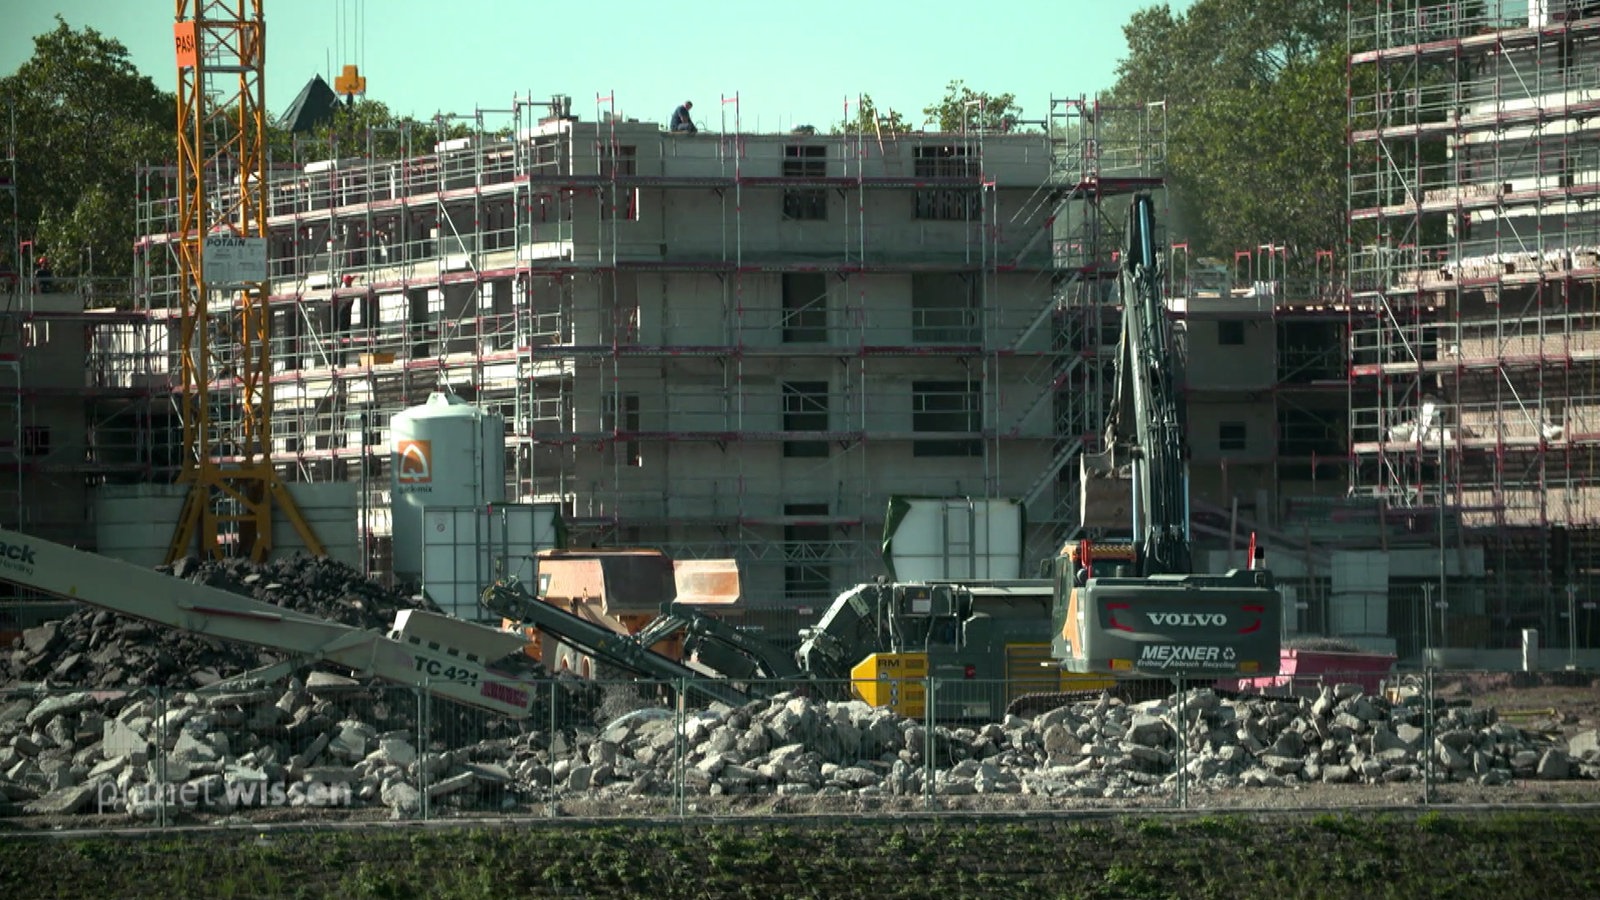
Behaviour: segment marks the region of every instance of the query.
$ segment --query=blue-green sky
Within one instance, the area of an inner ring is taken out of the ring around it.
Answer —
[[[556,92],[572,96],[573,111],[588,120],[614,104],[596,104],[597,95],[613,95],[615,112],[664,123],[678,102],[693,98],[696,118],[709,129],[733,128],[734,95],[743,130],[775,131],[801,124],[825,126],[844,118],[845,104],[864,92],[920,127],[923,108],[942,96],[947,81],[960,78],[976,91],[1015,93],[1025,118],[1045,118],[1051,96],[1093,95],[1113,84],[1116,64],[1127,52],[1121,29],[1132,13],[1159,0],[1000,0],[996,2],[929,0],[807,0],[800,2],[617,0],[595,3],[494,0],[264,0],[267,35],[267,105],[276,116],[311,76],[357,62],[368,81],[368,96],[414,117],[508,108],[517,95],[543,99]],[[32,54],[32,36],[52,29],[58,12],[73,28],[92,27],[125,43],[135,64],[166,91],[175,88],[171,0],[12,0],[0,27],[0,73],[9,73]]]

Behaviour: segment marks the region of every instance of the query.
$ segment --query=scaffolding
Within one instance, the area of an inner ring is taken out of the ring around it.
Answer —
[[[22,394],[20,348],[18,341],[25,286],[24,275],[30,273],[22,268],[19,198],[18,193],[18,163],[15,147],[15,110],[8,107],[3,159],[0,163],[0,214],[5,216],[4,232],[5,248],[0,253],[0,338],[0,527],[17,528],[22,522]]]
[[[1350,414],[1353,489],[1423,515],[1446,509],[1472,539],[1485,541],[1494,578],[1490,614],[1505,633],[1524,625],[1568,634],[1566,590],[1595,599],[1600,501],[1594,488],[1600,457],[1600,210],[1600,151],[1593,114],[1600,103],[1600,16],[1580,3],[1495,0],[1400,7],[1385,0],[1362,0],[1351,5],[1350,150],[1351,283],[1355,307],[1373,314],[1371,321],[1353,325]]]
[[[1122,247],[1126,204],[1135,192],[1153,193],[1165,212],[1165,104],[1117,106],[1083,96],[1051,98],[1046,124],[1050,142],[1050,175],[1020,208],[1016,219],[1038,222],[1038,235],[1049,240],[1051,302],[1010,339],[1012,348],[1021,348],[1039,329],[1049,330],[1049,347],[1025,371],[1022,384],[1039,389],[1034,402],[1049,406],[1051,426],[1046,465],[1033,477],[1022,496],[1044,527],[1033,536],[1043,544],[1029,549],[1031,558],[1044,558],[1081,531],[1077,462],[1084,452],[1097,452],[1113,389],[1116,348],[1121,326],[1117,255]]]

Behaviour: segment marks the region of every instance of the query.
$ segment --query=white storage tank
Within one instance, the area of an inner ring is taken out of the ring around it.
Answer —
[[[962,497],[918,497],[892,496],[889,502],[884,530],[883,559],[891,581],[918,581],[956,579],[1021,579],[1025,518],[1022,504],[1017,500]]]
[[[447,392],[436,391],[423,404],[397,413],[391,420],[391,503],[394,573],[402,579],[419,581],[423,573],[423,511],[430,507],[467,507],[504,502],[505,420]]]

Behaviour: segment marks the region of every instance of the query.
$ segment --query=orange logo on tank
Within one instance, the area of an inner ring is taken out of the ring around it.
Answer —
[[[431,442],[426,440],[399,440],[396,444],[396,453],[398,457],[396,468],[396,481],[401,484],[430,484],[432,479],[431,464]]]

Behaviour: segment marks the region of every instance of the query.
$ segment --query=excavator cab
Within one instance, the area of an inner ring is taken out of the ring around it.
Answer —
[[[1072,575],[1071,582],[1076,587],[1084,586],[1089,578],[1130,574],[1136,564],[1136,549],[1130,541],[1102,541],[1081,540],[1070,542],[1064,546],[1060,554]]]

